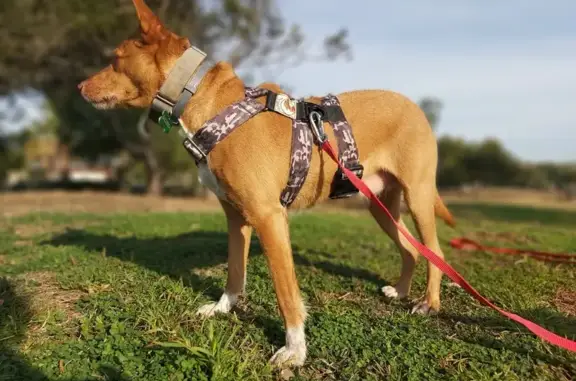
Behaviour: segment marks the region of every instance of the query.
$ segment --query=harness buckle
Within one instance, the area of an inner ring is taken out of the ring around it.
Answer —
[[[264,110],[267,111],[273,111],[287,117],[291,119],[297,119],[298,114],[297,109],[298,102],[290,97],[286,94],[282,93],[277,93],[270,91],[266,95],[265,107]]]
[[[342,170],[338,168],[337,172],[333,179],[331,190],[329,197],[331,199],[336,199],[347,198],[352,196],[358,193],[358,189],[352,184],[350,180]],[[354,173],[360,180],[363,176],[364,167],[360,163],[346,167],[346,168]]]
[[[206,159],[207,155],[194,141],[193,139],[187,138],[183,140],[183,145],[190,155],[192,156],[196,163],[202,162]]]
[[[323,122],[321,113],[315,110],[310,112],[309,117],[312,132],[318,144],[320,145],[327,141],[327,136],[325,133],[323,126]]]
[[[364,167],[359,163],[355,165],[351,165],[345,168],[347,169],[354,173],[357,177],[361,179],[363,177],[363,173]],[[342,180],[348,180],[348,177],[339,167],[338,171]]]

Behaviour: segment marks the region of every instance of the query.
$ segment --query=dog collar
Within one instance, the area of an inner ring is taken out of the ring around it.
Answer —
[[[178,124],[178,121],[184,110],[186,105],[197,90],[199,84],[206,73],[212,65],[206,58],[206,53],[193,46],[186,50],[182,56],[177,61],[154,98],[151,107],[149,118],[155,122],[161,125],[165,132],[169,132],[170,128]]]

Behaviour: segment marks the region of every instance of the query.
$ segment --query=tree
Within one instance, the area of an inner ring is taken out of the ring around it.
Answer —
[[[135,159],[145,161],[149,172],[150,188],[159,193],[163,174],[175,164],[164,166],[165,160],[160,160],[154,148],[155,141],[135,127],[143,115],[133,111],[98,112],[81,99],[76,88],[78,83],[107,64],[116,45],[122,40],[135,35],[139,28],[131,0],[101,0],[97,1],[67,0],[38,1],[28,0],[3,0],[0,5],[0,94],[11,95],[34,89],[44,94],[51,102],[60,122],[59,138],[71,148],[72,153],[90,159],[103,152],[110,153],[127,148]],[[279,70],[283,67],[297,65],[307,60],[332,60],[351,52],[346,41],[347,32],[343,29],[325,38],[323,47],[313,56],[305,46],[305,39],[297,25],[287,26],[274,0],[221,0],[208,7],[201,0],[148,0],[147,3],[172,30],[181,35],[189,37],[190,41],[216,59],[227,59],[248,79],[252,70]]]
[[[438,125],[440,119],[440,115],[443,107],[443,104],[441,100],[435,97],[428,96],[423,98],[419,101],[419,105],[422,110],[426,116],[427,119],[431,127],[434,131],[437,131]]]
[[[462,139],[454,138],[447,136],[442,136],[438,141],[438,145],[439,163],[437,180],[439,187],[455,187],[473,180],[464,163],[465,160],[470,151],[470,146]]]
[[[470,176],[481,183],[499,186],[513,185],[517,185],[517,180],[520,167],[520,161],[513,156],[497,139],[492,138],[488,138],[479,143],[472,146],[470,151],[465,159],[464,163]]]
[[[26,131],[22,131],[17,133],[12,133],[0,134],[0,187],[5,181],[7,172],[12,169],[21,168],[24,164],[24,157],[23,146],[30,134]]]

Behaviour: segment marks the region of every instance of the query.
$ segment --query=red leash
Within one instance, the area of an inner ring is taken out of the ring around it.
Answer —
[[[484,297],[477,291],[454,269],[442,259],[424,245],[414,238],[411,234],[398,224],[391,214],[374,193],[351,171],[343,167],[328,140],[326,140],[321,144],[322,148],[339,166],[356,188],[378,205],[389,217],[396,225],[398,229],[406,238],[425,258],[436,266],[451,279],[460,286],[481,303],[497,311],[503,315],[523,325],[537,336],[546,341],[570,351],[576,352],[576,342],[555,334],[534,323],[519,316],[501,309]]]
[[[503,248],[499,247],[485,246],[473,240],[461,237],[452,239],[450,242],[451,247],[463,250],[471,250],[491,252],[500,254],[515,255],[526,255],[532,257],[537,260],[548,262],[572,264],[576,264],[576,255],[565,253],[552,253],[525,249]]]

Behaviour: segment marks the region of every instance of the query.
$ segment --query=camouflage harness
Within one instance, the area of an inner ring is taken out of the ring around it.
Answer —
[[[230,105],[217,115],[203,124],[201,128],[194,134],[189,134],[184,140],[183,145],[198,164],[206,161],[208,155],[216,145],[249,119],[264,111],[273,111],[292,119],[292,139],[289,175],[287,183],[280,196],[280,201],[283,206],[289,207],[296,198],[306,179],[310,166],[312,151],[312,143],[321,144],[325,137],[323,126],[323,121],[328,121],[331,125],[337,140],[339,160],[344,167],[352,171],[361,179],[363,172],[363,166],[359,163],[358,151],[350,125],[347,121],[336,96],[329,94],[323,98],[320,104],[291,99],[287,95],[278,93],[262,88],[249,88],[245,88],[245,98]],[[334,199],[348,197],[358,192],[358,191],[339,168],[333,179],[330,197]],[[266,96],[265,104],[259,103],[256,98]]]

